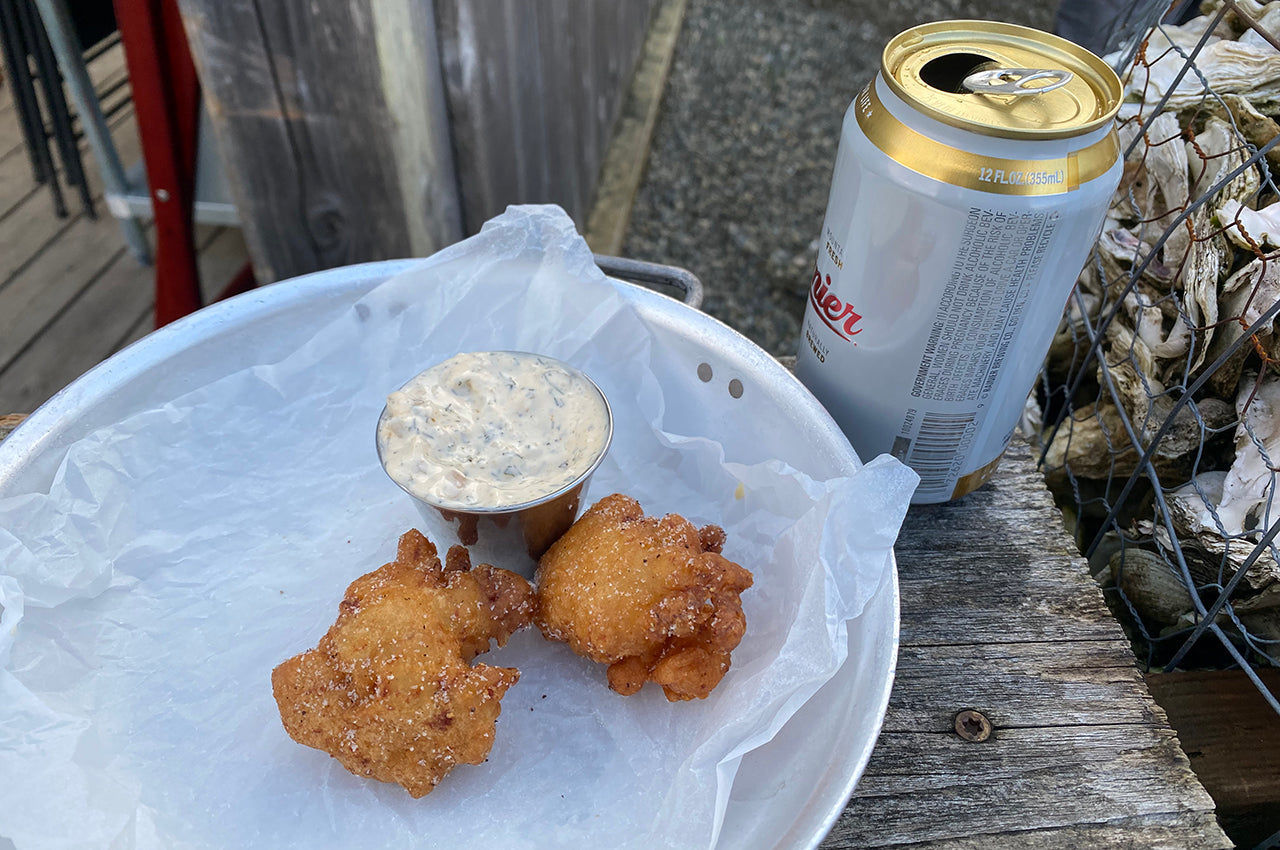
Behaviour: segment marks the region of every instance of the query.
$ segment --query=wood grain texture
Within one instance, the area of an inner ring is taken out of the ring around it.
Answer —
[[[1200,780],[1214,801],[1225,830],[1242,846],[1251,847],[1280,831],[1280,719],[1241,670],[1223,671],[1198,671],[1148,674],[1146,680],[1153,694],[1167,713]],[[1262,669],[1256,671],[1273,693],[1280,693],[1280,670]]]
[[[930,611],[929,619],[903,621],[903,643],[928,645],[1070,640],[1109,640],[1121,635],[1100,593],[1083,570],[1077,549],[1064,531],[1061,516],[1030,461],[1025,445],[1012,446],[1002,465],[1008,468],[995,486],[987,486],[954,504],[914,506],[898,548],[903,610]]]
[[[82,287],[74,293],[67,293],[66,299],[41,331],[35,343],[24,348],[0,373],[3,386],[0,403],[7,409],[32,411],[57,391],[103,360],[117,347],[130,326],[143,314],[149,315],[154,293],[151,268],[141,266],[121,246],[102,254],[103,269],[89,274],[81,273]]]
[[[1058,726],[1093,725],[1101,722],[1151,725],[1160,717],[1157,705],[1145,688],[1127,642],[1117,641],[1073,640],[1058,642],[974,644],[900,648],[894,698],[883,723],[885,732],[952,732],[955,713],[969,707],[980,711],[999,729]],[[969,675],[974,669],[985,671],[981,677]]]
[[[430,253],[472,232],[512,203],[559,203],[584,227],[603,154],[643,43],[654,0],[539,0],[338,0],[320,5],[301,0],[181,0],[180,4],[217,139],[260,281],[271,281],[337,265]]]
[[[425,256],[462,237],[456,172],[448,130],[447,104],[440,72],[439,45],[432,2],[386,2],[380,0],[369,5],[373,21],[385,102],[394,119],[389,141],[394,151],[411,255]]]
[[[342,264],[430,253],[458,236],[456,187],[448,174],[448,134],[443,125],[443,90],[422,78],[434,62],[435,36],[430,2],[411,0],[348,0],[319,4],[296,0],[181,0],[181,8],[220,151],[225,162],[259,280],[266,282]]]
[[[641,50],[655,0],[621,0],[610,4],[591,0],[435,0],[441,43],[441,55],[466,232],[473,233],[489,218],[514,203],[558,203],[584,228],[604,153]]]
[[[1213,817],[1213,802],[1195,777],[1164,714],[1147,689],[1122,634],[1067,535],[1025,444],[1014,444],[991,483],[956,504],[912,507],[896,548],[902,592],[902,649],[883,730],[855,795],[822,846],[833,848],[906,846],[938,848],[1045,847],[1232,847]],[[982,712],[994,727],[989,740],[968,742],[954,732],[954,715],[967,708]]]
[[[28,414],[4,414],[0,416],[0,442],[4,439],[16,429],[26,418]]]
[[[66,219],[56,218],[49,190],[33,181],[30,164],[22,145],[17,113],[9,100],[5,105],[0,105],[0,247],[0,290],[4,287],[14,273],[32,259],[47,244],[67,228],[72,219],[83,214],[77,204]],[[127,80],[123,50],[118,44],[88,64],[88,71],[95,86],[99,89]],[[123,158],[138,158],[140,149],[132,117],[132,106],[126,106],[109,118],[109,129]],[[102,187],[96,161],[82,150],[90,191],[100,215],[107,215],[100,198]],[[112,96],[112,100],[129,99],[129,89],[126,85]],[[65,182],[65,176],[58,162],[58,179]],[[0,91],[8,93],[9,87],[3,86]]]
[[[122,251],[119,228],[114,219],[104,216],[95,219],[79,216],[67,226],[50,234],[50,239],[77,246],[77,252],[61,252],[44,246],[0,292],[3,307],[0,311],[0,370],[7,367],[46,330],[68,302],[75,300]]]
[[[47,191],[22,192],[22,183],[31,181],[29,171],[24,172],[27,164],[18,157],[0,162],[0,246],[5,247],[0,253],[0,293],[8,286],[18,271],[37,259],[46,246],[80,219],[88,217],[77,207],[65,218],[56,218]],[[141,152],[133,110],[128,108],[111,123],[110,129],[118,151],[126,163],[138,159]],[[101,220],[111,221],[102,201],[103,183],[96,163],[86,160],[86,179]],[[18,171],[12,193],[8,181],[14,171]]]
[[[207,303],[211,303],[215,299],[249,259],[242,232],[237,228],[216,228],[205,237],[205,232],[198,227],[197,236],[200,253],[197,260],[201,279],[202,293]],[[139,340],[155,330],[153,299],[148,299],[144,310],[133,322],[122,329],[122,336],[111,354]]]
[[[1000,847],[1017,848],[1021,850],[1092,850],[1096,848],[1123,848],[1129,850],[1210,850],[1233,846],[1222,842],[1221,831],[1212,813],[1181,812],[1169,815],[1150,815],[1119,819],[1103,823],[1076,823],[1068,826],[1052,827],[1015,826],[996,835],[986,832],[910,843],[911,850],[989,850]],[[843,841],[834,832],[823,848],[853,848],[886,846],[884,842],[862,843]]]
[[[153,269],[139,265],[117,239],[111,250],[103,250],[100,242],[56,244],[47,252],[66,261],[74,255],[69,247],[83,247],[103,265],[100,269],[77,260],[64,266],[72,270],[65,282],[46,278],[50,268],[36,264],[22,281],[42,282],[61,297],[52,304],[55,311],[40,331],[0,372],[0,409],[32,412],[52,395],[128,343],[154,330],[154,296]],[[198,264],[207,301],[220,291],[248,259],[239,230],[231,228],[196,226]],[[48,302],[40,302],[31,312],[44,317]],[[0,310],[9,301],[0,292]]]

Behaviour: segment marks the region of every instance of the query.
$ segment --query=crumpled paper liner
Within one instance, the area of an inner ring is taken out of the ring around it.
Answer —
[[[600,273],[568,217],[555,207],[517,207],[487,224],[483,231],[378,286],[283,360],[243,370],[167,400],[72,444],[49,490],[0,499],[0,777],[0,833],[20,849],[55,847],[708,847],[714,845],[739,758],[771,737],[842,663],[847,651],[846,624],[890,575],[889,553],[917,479],[901,463],[880,457],[846,479],[728,457],[714,436],[728,425],[719,410],[693,411],[691,434],[664,430],[666,388],[695,375],[656,375],[650,364],[654,333]],[[583,499],[586,505],[615,490],[635,496],[649,513],[680,512],[698,524],[715,522],[727,530],[726,555],[752,570],[756,584],[743,595],[749,628],[726,678],[707,700],[671,705],[655,685],[624,699],[606,688],[604,669],[527,629],[481,660],[523,671],[505,698],[489,762],[457,768],[433,794],[414,801],[400,787],[354,777],[324,753],[293,743],[281,726],[268,679],[274,664],[315,644],[331,623],[348,582],[392,559],[398,534],[417,526],[443,549],[456,540],[452,526],[426,523],[376,463],[373,429],[385,396],[417,372],[459,350],[527,349],[562,358],[589,373],[608,395],[617,420],[613,447]]]

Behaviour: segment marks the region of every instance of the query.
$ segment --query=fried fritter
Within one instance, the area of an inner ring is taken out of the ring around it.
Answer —
[[[467,663],[490,648],[491,639],[503,645],[512,633],[529,623],[535,599],[529,583],[515,573],[485,565],[472,569],[466,549],[453,546],[443,567],[433,544],[415,529],[401,536],[395,561],[353,581],[340,604],[337,620],[315,647],[282,663],[272,673],[273,690],[286,731],[295,741],[330,753],[352,773],[402,785],[415,798],[428,794],[457,763],[480,764],[490,752],[502,696],[519,679],[519,670]]]
[[[637,500],[616,493],[593,505],[540,560],[537,575],[538,597],[534,620],[546,638],[566,642],[576,653],[609,666],[607,676],[610,688],[625,696],[637,693],[647,680],[661,684],[669,701],[706,698],[730,667],[730,653],[739,644],[747,626],[739,594],[752,585],[751,572],[721,556],[725,532],[715,525],[697,529],[680,515],[646,518]]]

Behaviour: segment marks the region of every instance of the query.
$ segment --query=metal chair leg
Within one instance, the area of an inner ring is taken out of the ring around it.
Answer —
[[[35,95],[34,83],[30,74],[27,58],[27,46],[23,38],[23,30],[16,3],[5,0],[0,3],[0,38],[4,39],[4,50],[12,80],[14,98],[36,183],[49,185],[53,198],[55,212],[60,218],[68,215],[49,150],[41,110]]]
[[[100,170],[106,195],[120,196],[126,193],[127,183],[124,170],[83,60],[83,56],[74,35],[74,26],[64,0],[34,0],[49,37],[50,44],[61,67],[68,91],[80,117],[81,127]],[[152,260],[150,247],[140,220],[131,215],[122,216],[111,210],[118,219],[126,245],[139,263],[150,264]]]
[[[93,217],[92,197],[89,191],[62,86],[62,77],[40,18],[29,0],[17,0],[18,13],[25,33],[30,53],[34,60],[38,78],[44,93],[44,103],[49,115],[50,135],[62,162],[66,183],[79,189],[86,213]]]

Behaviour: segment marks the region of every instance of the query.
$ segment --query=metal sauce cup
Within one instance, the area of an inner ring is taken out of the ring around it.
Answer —
[[[569,483],[536,498],[516,504],[489,507],[437,504],[412,492],[387,469],[378,434],[389,413],[385,404],[375,431],[375,441],[380,463],[390,479],[413,500],[421,515],[429,522],[440,515],[449,523],[458,521],[458,541],[469,547],[482,540],[486,546],[522,548],[534,562],[525,570],[519,570],[508,564],[498,564],[530,577],[538,559],[565,533],[577,518],[581,493],[609,450],[613,433],[613,418],[611,408],[603,391],[582,371],[555,358],[538,354],[542,359],[554,362],[586,380],[599,396],[605,411],[605,438],[598,454],[580,475]]]

